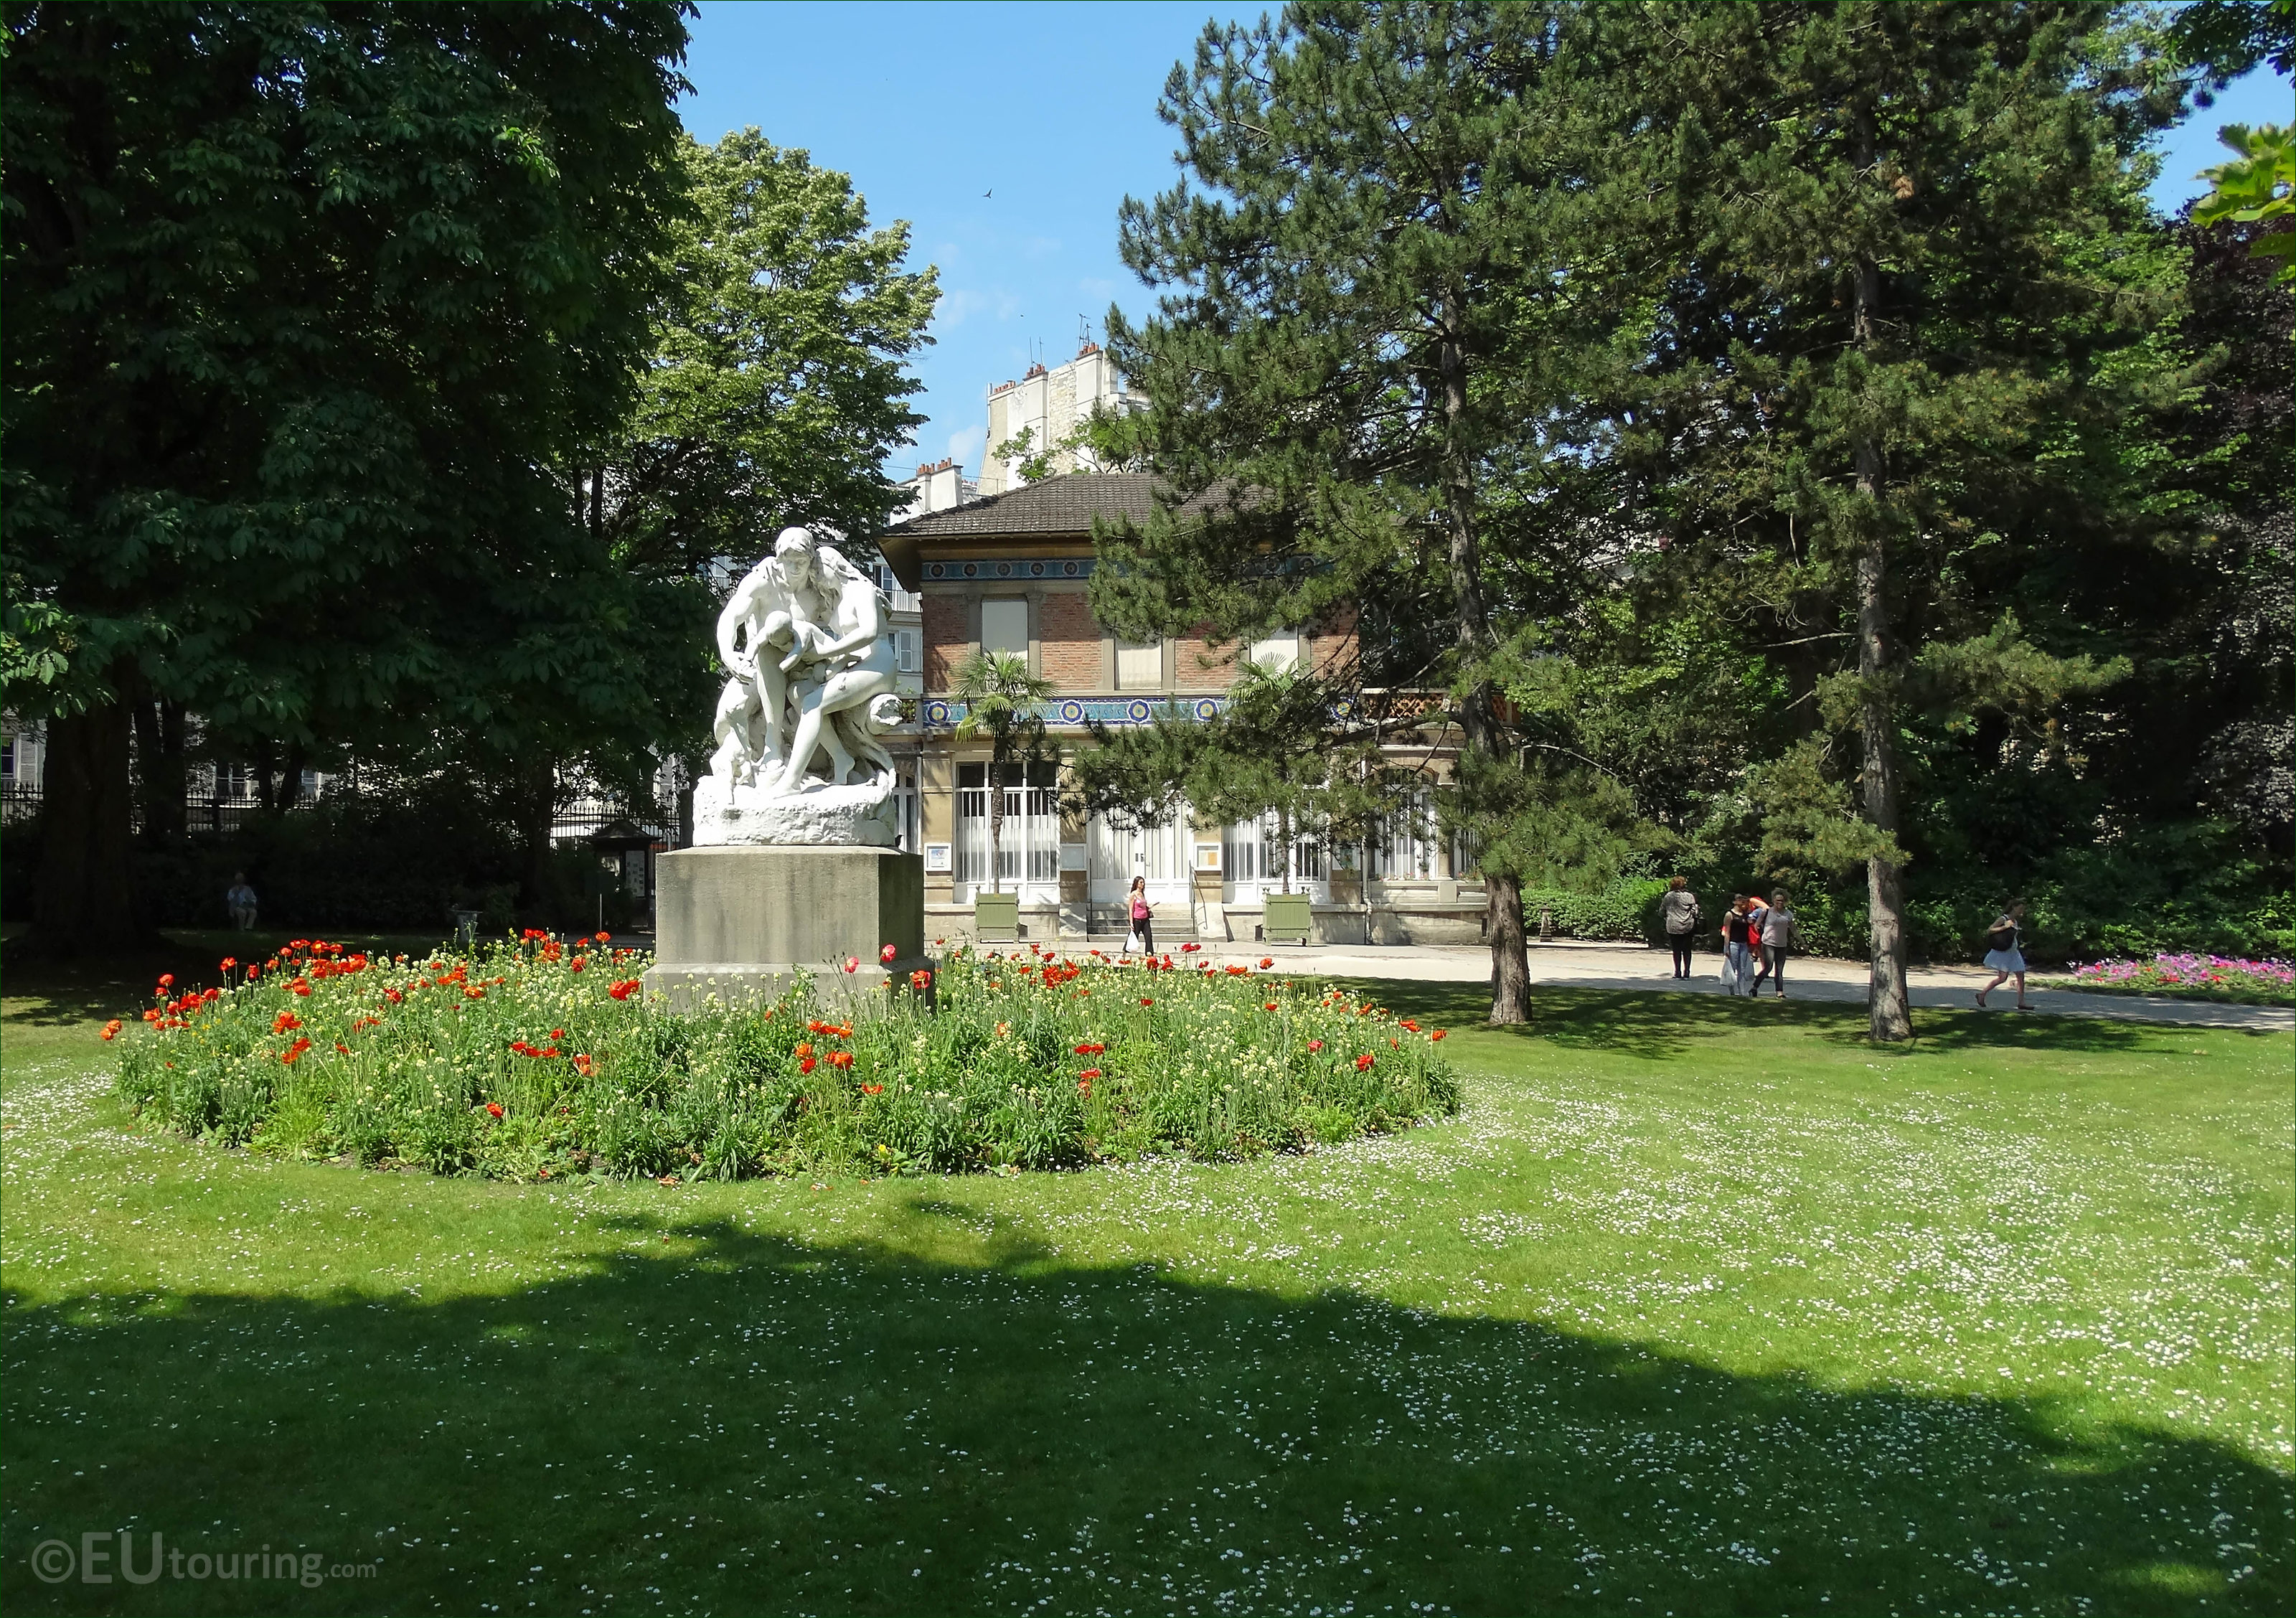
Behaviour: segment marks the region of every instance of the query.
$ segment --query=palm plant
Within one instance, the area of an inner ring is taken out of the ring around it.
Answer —
[[[967,742],[987,735],[991,744],[988,781],[991,892],[1001,893],[1001,834],[1004,814],[1003,778],[1009,765],[1037,761],[1046,755],[1046,727],[1038,707],[1054,693],[1052,680],[1030,672],[1026,654],[976,649],[955,670],[948,695],[965,705],[965,716],[955,731],[955,739]]]

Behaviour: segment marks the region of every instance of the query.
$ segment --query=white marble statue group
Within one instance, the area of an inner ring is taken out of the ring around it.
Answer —
[[[892,843],[895,762],[878,737],[898,721],[895,653],[889,626],[890,605],[882,591],[839,551],[794,526],[780,532],[772,554],[756,564],[734,589],[717,622],[718,652],[729,677],[717,708],[710,774],[695,787],[696,843]]]

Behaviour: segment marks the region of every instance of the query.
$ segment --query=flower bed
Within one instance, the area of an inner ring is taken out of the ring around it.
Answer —
[[[537,1180],[581,1174],[722,1179],[830,1168],[897,1172],[1065,1167],[1167,1153],[1218,1160],[1393,1129],[1458,1109],[1459,1089],[1436,1031],[1261,968],[1069,958],[1035,950],[951,956],[939,974],[937,1010],[899,993],[845,1021],[826,1018],[806,984],[767,1009],[715,1007],[685,1017],[648,1004],[639,984],[649,958],[596,937],[569,940],[532,933],[469,956],[371,957],[322,942],[299,942],[259,965],[224,962],[221,987],[181,991],[163,978],[139,1028],[115,1020],[102,1037],[124,1041],[117,1083],[135,1111],[184,1134],[273,1152]]]
[[[2296,1004],[2296,971],[2286,962],[2164,952],[2144,960],[2104,961],[2077,966],[2070,976],[2055,981],[2051,986],[2090,992],[2136,994],[2255,1004]]]

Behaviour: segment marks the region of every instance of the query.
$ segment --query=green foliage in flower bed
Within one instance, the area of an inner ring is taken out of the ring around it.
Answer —
[[[291,1156],[337,1156],[522,1180],[587,1173],[718,1179],[823,1169],[889,1172],[1060,1168],[1168,1153],[1218,1161],[1393,1129],[1458,1110],[1458,1084],[1432,1031],[1342,995],[1231,966],[1216,970],[959,951],[943,966],[936,1010],[903,993],[840,1021],[825,1015],[806,984],[767,1008],[714,1006],[685,1017],[648,1005],[638,984],[649,957],[603,942],[531,936],[467,957],[379,957],[320,943],[291,948],[251,971],[227,965],[227,986],[196,991],[163,981],[139,1030],[116,1024],[106,1038],[125,1039],[117,1084],[130,1106],[181,1133]]]

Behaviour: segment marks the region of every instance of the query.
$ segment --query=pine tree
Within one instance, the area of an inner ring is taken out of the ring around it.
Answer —
[[[1768,604],[1807,640],[1847,642],[1850,654],[1811,692],[1829,720],[1856,733],[1857,812],[1810,833],[1830,858],[1860,857],[1869,879],[1871,1031],[1878,1040],[1907,1038],[1901,731],[1924,706],[2042,713],[2069,694],[2112,679],[2119,667],[2043,652],[1972,581],[2002,546],[2050,543],[2046,516],[2022,531],[2004,515],[2045,508],[2081,428],[2111,413],[2110,363],[2172,309],[2121,280],[2115,250],[2150,246],[2137,142],[2173,108],[2177,86],[2095,6],[1849,4],[1825,7],[1668,7],[1642,62],[1652,134],[1634,155],[1650,190],[1669,198],[1680,257],[1652,369],[1656,419],[1645,424],[1679,564]],[[1819,776],[1824,735],[1772,782]]]
[[[1463,753],[1458,779],[1504,801],[1517,752],[1496,700],[1514,626],[1494,619],[1489,538],[1495,500],[1521,472],[1582,456],[1560,430],[1580,389],[1569,358],[1597,350],[1634,310],[1602,295],[1603,242],[1617,224],[1590,188],[1603,106],[1581,80],[1595,61],[1587,15],[1569,5],[1292,4],[1275,24],[1207,29],[1190,70],[1174,69],[1159,111],[1180,135],[1183,184],[1149,202],[1127,200],[1119,226],[1126,262],[1163,293],[1156,316],[1136,325],[1111,311],[1111,348],[1149,407],[1123,423],[1114,453],[1152,466],[1170,486],[1152,522],[1103,532],[1095,610],[1125,634],[1209,632],[1231,640],[1349,614],[1375,678],[1447,686]],[[1496,1023],[1523,1022],[1529,1009],[1519,871],[1503,867],[1503,839],[1483,866]]]

